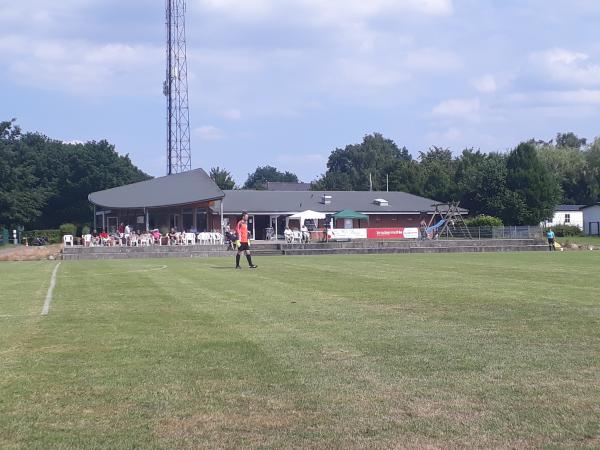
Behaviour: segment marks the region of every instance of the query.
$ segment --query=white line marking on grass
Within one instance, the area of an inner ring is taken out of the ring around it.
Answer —
[[[127,270],[115,272],[99,272],[87,273],[85,277],[94,276],[118,275],[129,273],[136,273],[149,272],[163,270],[167,269],[169,267],[166,265],[159,266],[142,269]],[[80,276],[70,275],[64,275],[60,278],[74,278]]]
[[[56,282],[56,275],[61,262],[58,262],[53,271],[51,277],[50,284],[45,300],[41,314],[43,316],[48,315],[50,306],[52,300],[52,296],[53,292]]]
[[[21,315],[0,315],[0,319],[7,318],[15,318],[26,317],[30,317],[37,316],[37,314],[23,314]]]

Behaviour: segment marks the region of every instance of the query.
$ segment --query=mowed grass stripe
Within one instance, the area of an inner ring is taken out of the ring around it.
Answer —
[[[48,448],[335,448],[588,446],[597,444],[600,402],[598,353],[600,308],[596,284],[591,282],[600,255],[591,253],[537,254],[488,255],[386,255],[285,258],[258,258],[259,271],[231,271],[232,259],[66,262],[62,267],[52,315],[39,324],[2,384],[0,406],[10,413],[0,418],[0,442],[3,447]],[[154,273],[143,270],[164,264],[169,268]],[[564,277],[577,287],[555,281]]]

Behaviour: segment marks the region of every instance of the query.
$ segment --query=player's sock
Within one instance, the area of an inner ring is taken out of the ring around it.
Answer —
[[[236,254],[236,267],[240,267],[240,255],[238,254]]]
[[[247,253],[246,258],[250,267],[254,266],[253,265],[251,257],[251,255],[248,255]]]

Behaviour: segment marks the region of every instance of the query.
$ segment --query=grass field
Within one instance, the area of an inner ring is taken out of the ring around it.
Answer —
[[[342,256],[257,258],[259,270],[231,270],[231,260],[204,259],[62,262],[49,316],[39,316],[55,262],[0,263],[0,449],[266,448],[337,449],[372,448],[529,448],[600,447],[600,252]]]
[[[580,245],[590,245],[600,247],[600,237],[596,236],[571,236],[569,237],[560,237],[556,239],[560,242],[567,244],[572,243]]]

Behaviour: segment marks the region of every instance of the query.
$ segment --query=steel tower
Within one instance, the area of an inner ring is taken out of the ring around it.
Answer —
[[[185,0],[166,0],[167,63],[166,72],[166,78],[163,88],[164,94],[167,98],[167,175],[191,170],[191,157],[187,74],[186,40],[185,35],[185,18],[186,4]]]

